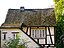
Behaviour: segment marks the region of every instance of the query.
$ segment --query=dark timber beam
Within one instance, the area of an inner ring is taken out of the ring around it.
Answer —
[[[37,39],[38,44],[39,43],[39,39]]]
[[[45,26],[45,44],[47,44],[47,30]]]
[[[0,31],[0,48],[1,48],[1,29]]]
[[[56,40],[56,37],[55,36],[56,36],[56,27],[54,27],[54,44],[57,42],[55,41]],[[55,46],[55,45],[54,46]]]
[[[51,34],[49,26],[48,29],[50,37],[51,42],[53,45],[53,43],[52,39]]]
[[[30,34],[29,34],[31,37],[31,26],[30,29]]]

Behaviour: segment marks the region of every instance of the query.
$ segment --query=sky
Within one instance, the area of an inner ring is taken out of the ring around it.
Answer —
[[[4,24],[5,18],[6,20],[6,16],[8,9],[12,8],[10,9],[20,9],[21,6],[23,6],[27,9],[37,9],[50,8],[54,6],[54,4],[53,0],[0,0],[0,27],[3,22]]]

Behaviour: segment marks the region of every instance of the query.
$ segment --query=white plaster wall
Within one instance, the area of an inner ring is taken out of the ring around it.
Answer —
[[[49,27],[50,29],[51,35],[54,35],[54,27]],[[47,26],[47,35],[49,35],[48,28]]]
[[[3,36],[2,32],[7,32],[6,38],[8,41],[9,38],[8,37],[12,38],[13,36],[11,32],[19,32],[20,38],[21,39],[22,39],[26,40],[26,42],[30,41],[31,42],[27,43],[27,47],[29,48],[33,48],[40,47],[26,35],[20,30],[18,29],[1,29],[1,45],[2,47],[5,41],[4,39],[3,41]],[[21,41],[22,41],[23,40],[21,40]]]
[[[54,35],[54,27],[50,27],[51,36],[52,35]],[[50,36],[47,36],[47,44],[51,44]],[[47,28],[47,35],[49,35],[48,26]],[[52,36],[53,43],[54,45],[54,36]]]

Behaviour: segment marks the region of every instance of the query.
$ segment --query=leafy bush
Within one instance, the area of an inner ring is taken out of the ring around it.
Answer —
[[[24,40],[23,38],[21,44],[19,44],[19,40],[21,39],[9,39],[9,41],[5,41],[4,46],[2,47],[7,48],[27,48],[26,45],[26,43],[29,43],[27,42],[24,42]],[[22,44],[22,42],[23,42],[23,43]]]

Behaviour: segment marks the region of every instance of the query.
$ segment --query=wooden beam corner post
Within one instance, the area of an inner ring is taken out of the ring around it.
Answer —
[[[1,48],[1,29],[0,31],[0,48]]]
[[[47,28],[45,26],[45,44],[47,44]]]
[[[31,35],[31,26],[30,28],[30,37]]]

